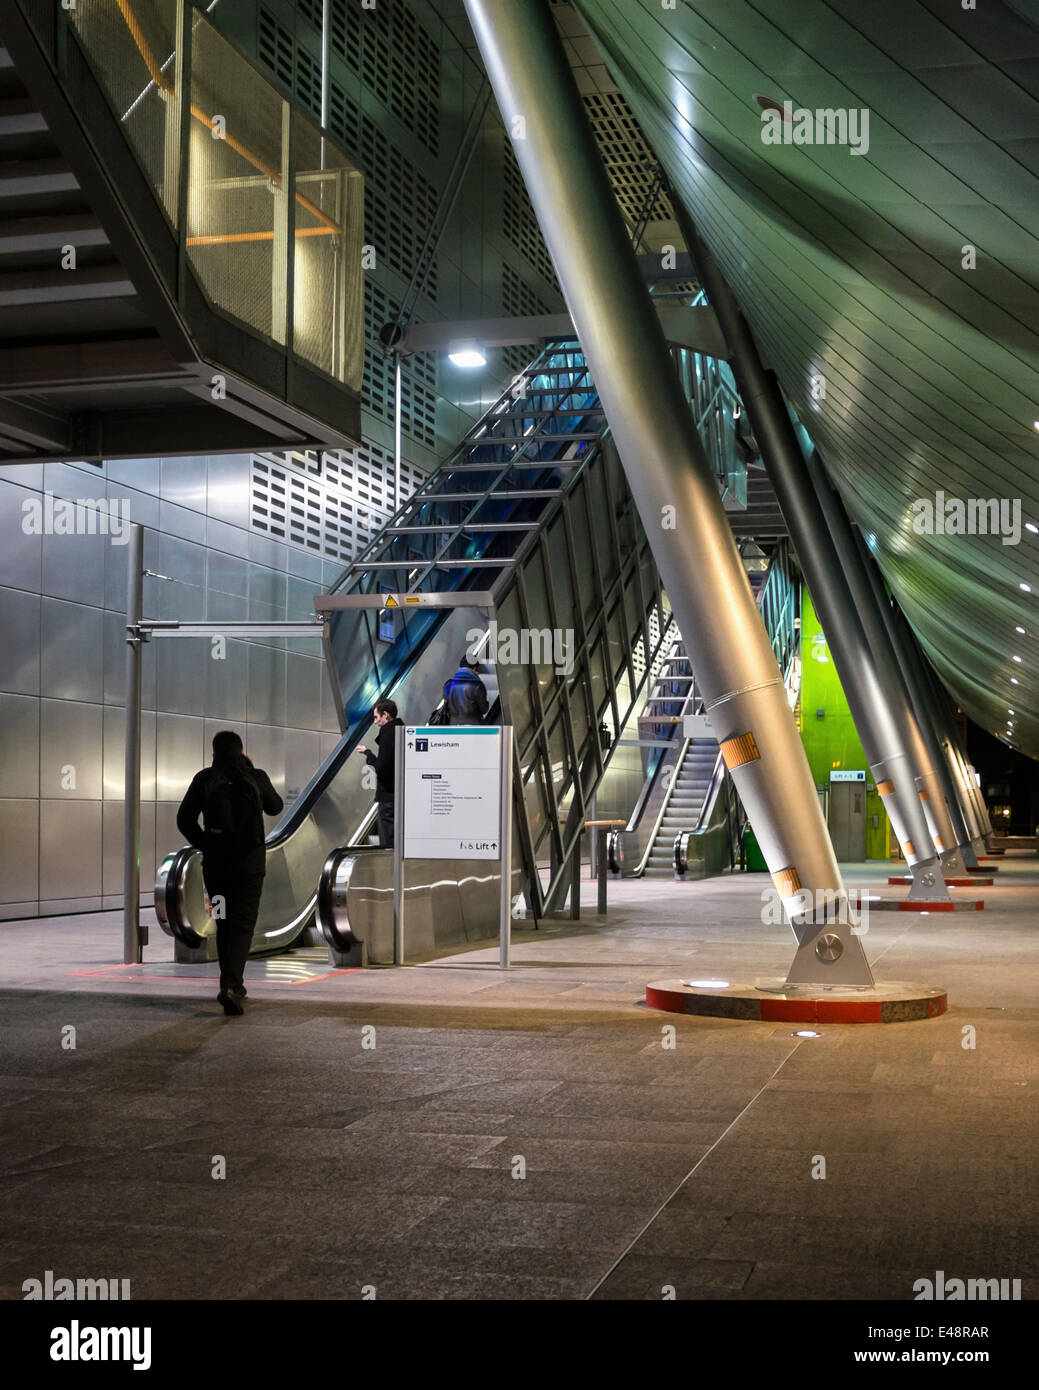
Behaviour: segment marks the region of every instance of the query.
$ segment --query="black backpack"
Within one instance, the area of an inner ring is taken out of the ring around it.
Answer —
[[[215,771],[207,782],[203,810],[208,852],[224,859],[242,858],[265,841],[260,794],[252,779],[240,772]]]

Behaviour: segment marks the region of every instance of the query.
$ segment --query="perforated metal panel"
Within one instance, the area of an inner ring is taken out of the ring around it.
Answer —
[[[408,8],[402,3],[382,3],[370,10],[363,10],[356,0],[332,0],[330,46],[362,80],[367,88],[388,107],[434,156],[439,155],[440,47]]]
[[[558,289],[553,265],[528,196],[509,136],[503,132],[503,182],[502,227],[504,234],[516,249],[520,251],[549,284]]]
[[[385,523],[394,510],[394,473],[392,457],[375,447],[325,453],[293,451],[285,455],[265,454],[252,456],[251,479],[251,523],[253,528],[279,540],[343,562],[352,559]],[[419,471],[407,463],[401,463],[401,499],[406,499],[422,479]]]
[[[359,109],[336,82],[331,82],[329,103],[329,129],[365,173],[365,234],[367,243],[376,247],[378,254],[408,280],[414,274],[424,239],[436,216],[439,199],[438,190],[415,166]],[[425,296],[435,302],[437,297],[437,276],[435,259],[425,281]]]
[[[395,414],[395,377],[394,362],[384,350],[378,334],[384,324],[396,318],[401,306],[370,280],[366,288],[366,347],[363,400],[366,408],[382,419],[393,421]],[[432,354],[418,354],[405,359],[402,365],[401,409],[402,431],[431,449],[436,447],[436,357]]]
[[[618,200],[628,220],[634,225],[640,218],[654,181],[657,161],[641,132],[629,105],[620,93],[599,92],[584,94],[583,101],[600,149],[603,154],[610,180]],[[672,220],[673,214],[666,196],[659,192],[649,210],[649,221],[655,222]]]

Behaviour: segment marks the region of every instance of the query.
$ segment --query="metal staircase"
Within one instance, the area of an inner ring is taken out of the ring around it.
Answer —
[[[654,838],[644,873],[645,877],[673,877],[675,870],[674,842],[677,835],[698,825],[706,797],[712,781],[718,757],[718,745],[714,739],[690,739],[685,742],[671,786],[671,791]]]

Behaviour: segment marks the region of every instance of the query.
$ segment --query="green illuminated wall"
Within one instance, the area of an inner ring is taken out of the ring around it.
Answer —
[[[880,796],[876,793],[867,762],[819,620],[806,587],[802,586],[801,606],[802,718],[802,738],[815,782],[820,787],[828,785],[831,770],[865,770],[867,775],[867,805],[866,852],[869,859],[888,859],[889,825]]]

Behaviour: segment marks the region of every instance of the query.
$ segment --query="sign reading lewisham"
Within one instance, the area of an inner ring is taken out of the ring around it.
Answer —
[[[404,858],[465,859],[500,859],[501,731],[500,727],[474,726],[418,727],[406,726],[404,776]]]

